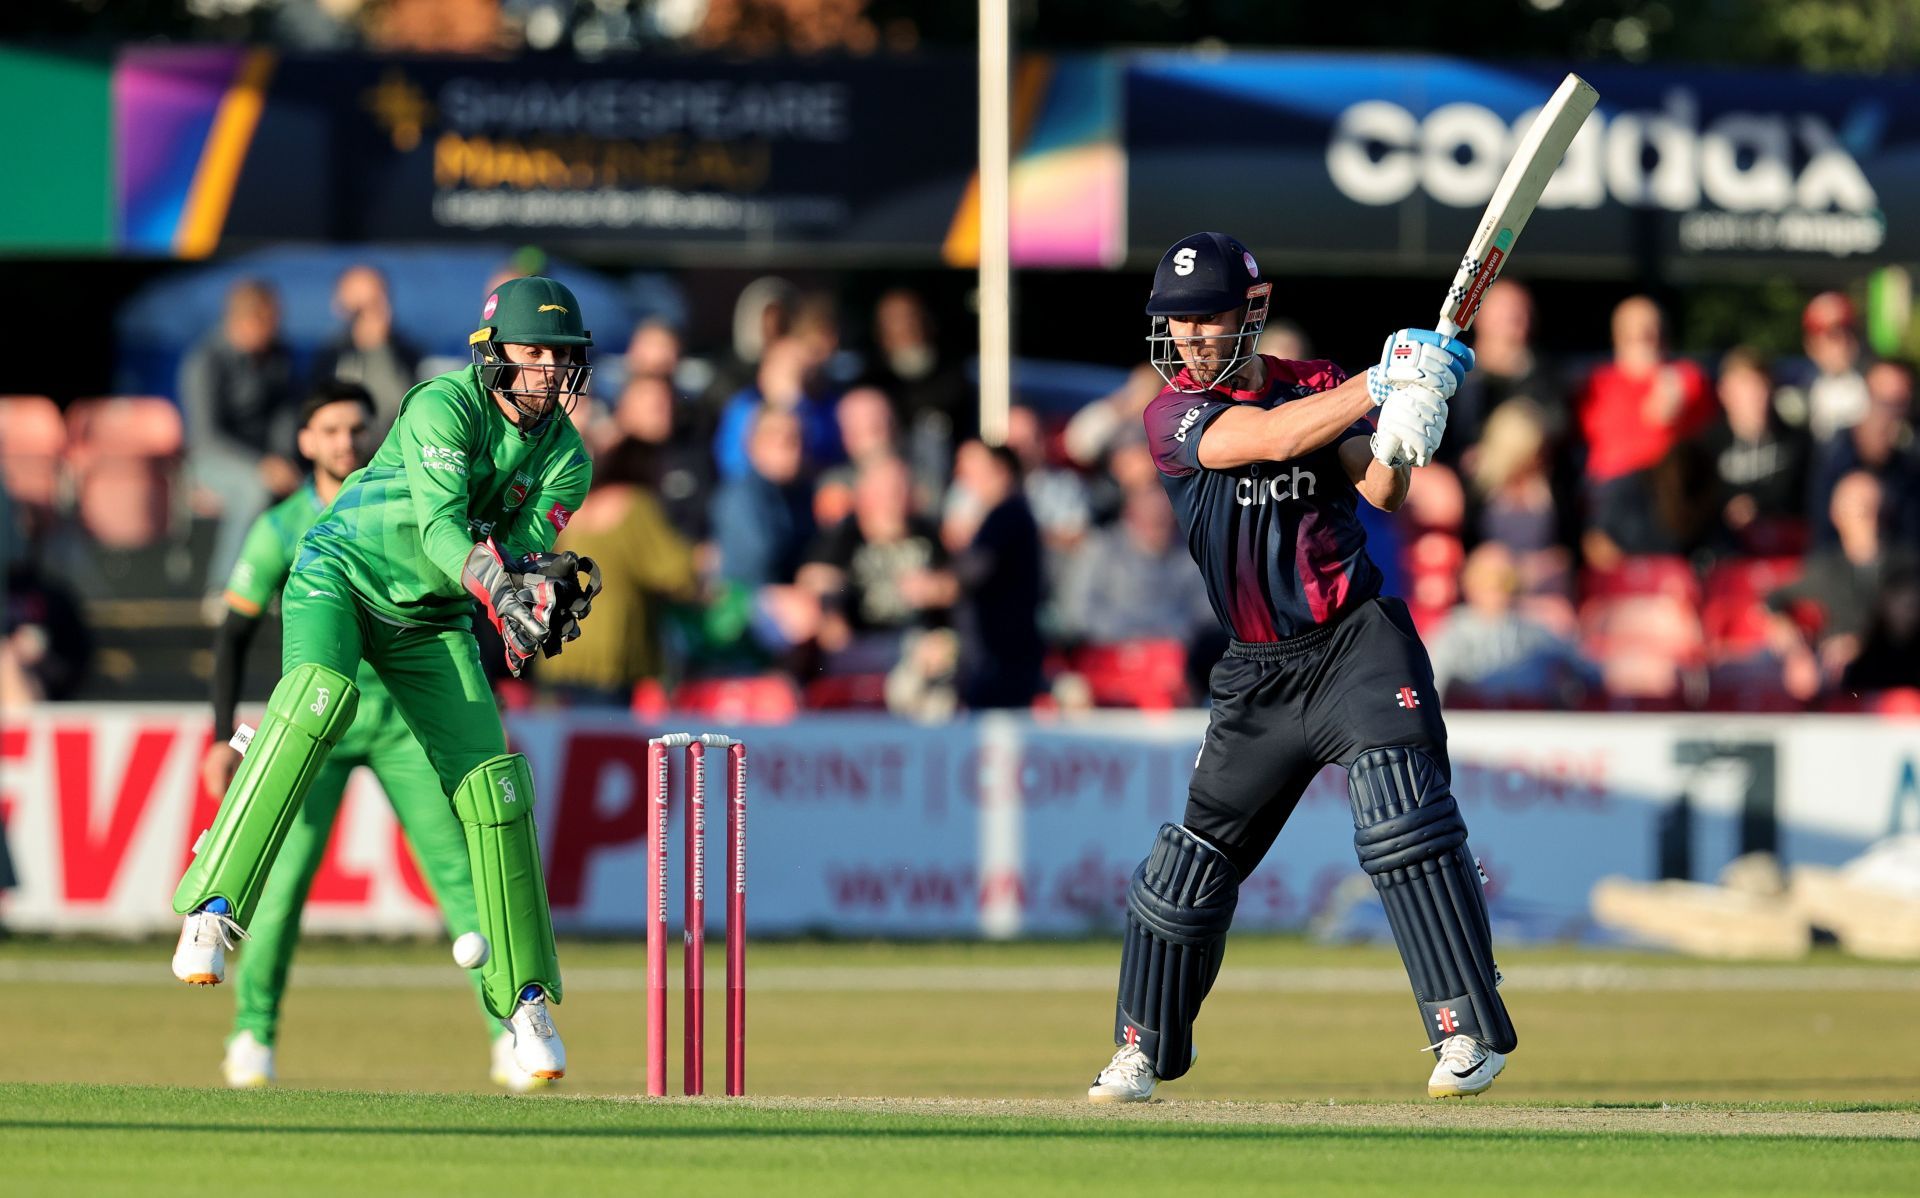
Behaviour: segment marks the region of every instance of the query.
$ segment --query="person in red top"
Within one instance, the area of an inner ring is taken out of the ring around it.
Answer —
[[[1576,408],[1588,457],[1585,470],[1589,521],[1588,557],[1598,565],[1619,554],[1669,551],[1671,538],[1655,512],[1651,474],[1679,443],[1701,432],[1715,415],[1710,388],[1704,373],[1692,362],[1669,357],[1665,344],[1663,314],[1650,298],[1634,295],[1617,306],[1612,317],[1613,361],[1593,369],[1580,395]]]

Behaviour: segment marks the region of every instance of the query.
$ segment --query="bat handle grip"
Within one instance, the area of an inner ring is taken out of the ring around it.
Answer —
[[[1456,337],[1463,330],[1447,317],[1443,315],[1437,321],[1435,330],[1445,336]]]

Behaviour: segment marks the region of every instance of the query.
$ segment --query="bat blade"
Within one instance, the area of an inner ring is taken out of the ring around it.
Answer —
[[[1437,331],[1453,336],[1470,328],[1485,293],[1504,267],[1520,234],[1564,154],[1597,103],[1599,93],[1579,76],[1569,73],[1529,127],[1495,189],[1442,305]]]

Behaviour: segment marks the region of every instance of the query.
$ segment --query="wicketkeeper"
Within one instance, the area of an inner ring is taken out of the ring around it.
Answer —
[[[273,1081],[275,1045],[288,972],[297,946],[300,917],[330,839],[349,778],[356,767],[367,766],[376,775],[452,936],[478,931],[464,833],[433,767],[371,666],[363,661],[354,678],[360,693],[355,723],[316,774],[265,883],[234,980],[236,1016],[222,1065],[228,1085],[248,1089]],[[213,688],[214,738],[202,761],[202,777],[211,792],[225,794],[243,757],[230,741],[249,648],[292,566],[299,541],[336,496],[347,478],[367,463],[377,406],[364,386],[337,381],[318,388],[303,407],[298,448],[313,465],[311,477],[287,499],[268,509],[250,527],[224,596],[228,612],[216,636]],[[492,1078],[517,1091],[551,1085],[517,1068],[509,1035],[489,1016]],[[482,981],[477,970],[471,974],[477,991]]]
[[[1181,1077],[1194,1062],[1193,1023],[1219,969],[1241,882],[1263,859],[1313,776],[1331,762],[1347,769],[1358,857],[1382,896],[1437,1062],[1428,1082],[1433,1097],[1478,1093],[1491,1085],[1517,1040],[1500,995],[1481,883],[1451,789],[1446,737],[1430,663],[1402,601],[1380,594],[1381,573],[1366,553],[1357,501],[1391,511],[1404,502],[1412,466],[1429,462],[1445,428],[1446,401],[1473,362],[1469,349],[1435,332],[1405,328],[1388,337],[1379,365],[1352,379],[1330,361],[1286,361],[1254,353],[1273,287],[1243,244],[1220,233],[1199,233],[1176,243],[1159,262],[1148,304],[1152,358],[1168,385],[1144,412],[1152,453],[1231,646],[1211,674],[1211,717],[1181,823],[1162,826],[1130,886],[1114,1031],[1117,1050],[1088,1093],[1097,1102],[1144,1101],[1159,1081]]]
[[[471,342],[474,364],[424,382],[408,392],[394,426],[368,466],[352,475],[300,544],[283,592],[283,676],[217,814],[175,896],[175,910],[187,916],[171,967],[191,984],[216,984],[224,978],[225,952],[252,922],[272,865],[318,774],[352,723],[362,694],[355,678],[363,661],[385,682],[395,708],[423,749],[462,824],[480,927],[492,949],[481,974],[484,1005],[512,1032],[515,1061],[535,1078],[564,1076],[565,1053],[547,1010],[563,996],[533,817],[534,792],[526,758],[506,751],[504,732],[468,621],[476,598],[501,634],[509,668],[516,674],[537,653],[577,634],[588,594],[548,551],[588,488],[591,464],[566,413],[587,384],[589,335],[573,293],[553,279],[530,277],[507,281],[487,298]]]

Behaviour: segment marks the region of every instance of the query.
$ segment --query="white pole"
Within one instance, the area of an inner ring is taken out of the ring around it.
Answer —
[[[979,420],[982,439],[992,446],[1006,440],[1011,399],[1011,296],[1009,252],[1010,208],[1010,0],[979,0],[979,140],[980,222],[978,280],[979,324]]]

